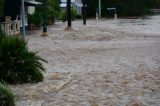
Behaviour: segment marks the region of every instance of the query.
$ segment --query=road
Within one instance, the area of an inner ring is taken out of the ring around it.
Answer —
[[[158,106],[160,103],[160,48],[160,32],[151,30],[149,22],[154,21],[151,19],[143,19],[131,19],[133,20],[125,19],[113,20],[88,20],[86,26],[82,25],[82,21],[73,21],[73,29],[69,31],[64,30],[67,23],[57,23],[53,26],[49,26],[48,30],[49,36],[45,38],[40,37],[40,31],[34,31],[28,38],[28,45],[31,51],[39,51],[39,55],[46,59],[49,63],[44,65],[46,68],[45,78],[43,82],[36,84],[28,84],[11,86],[16,94],[16,102],[18,106]]]

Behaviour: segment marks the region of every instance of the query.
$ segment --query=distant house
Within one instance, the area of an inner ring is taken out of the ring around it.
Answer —
[[[21,0],[5,0],[4,10],[4,14],[1,18],[0,26],[1,26],[0,28],[7,34],[9,35],[18,34],[21,32],[22,22],[22,17]],[[30,13],[34,13],[34,7],[38,5],[40,5],[43,3],[37,2],[34,0],[25,0],[25,25],[27,28],[28,24],[28,20],[27,16],[28,12]]]
[[[82,2],[81,0],[71,0],[71,5],[77,12],[77,13],[81,15],[82,13],[82,5],[83,7]],[[61,0],[60,6],[62,10],[65,10],[67,6],[67,0]]]

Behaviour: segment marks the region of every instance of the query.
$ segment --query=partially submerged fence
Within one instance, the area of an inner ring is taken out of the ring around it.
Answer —
[[[1,22],[0,27],[2,31],[8,35],[13,35],[20,34],[20,20],[16,20],[12,21],[11,20],[10,18],[6,18],[5,21],[6,22]]]

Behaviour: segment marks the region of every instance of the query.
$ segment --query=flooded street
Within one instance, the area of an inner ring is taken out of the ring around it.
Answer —
[[[112,26],[118,28],[122,30],[125,28],[126,31],[126,29],[129,30],[134,30],[136,32],[146,33],[153,34],[160,34],[160,29],[159,31],[160,23],[160,15],[156,15],[154,16],[148,16],[144,18],[135,19],[131,19],[125,20],[127,19],[120,19],[116,21],[118,22],[110,22],[112,21],[108,22],[111,23],[111,25],[114,25]]]
[[[40,56],[47,60],[49,64],[45,64],[46,72],[44,73],[45,77],[43,82],[36,84],[13,85],[11,86],[16,95],[16,102],[17,106],[159,106],[160,102],[160,31],[160,15],[153,16],[150,16],[145,19],[117,19],[119,20],[109,19],[95,20],[93,19],[87,20],[87,26],[83,25],[81,20],[73,21],[73,29],[68,31],[64,30],[67,23],[58,22],[54,25],[48,27],[49,37],[40,37],[42,31],[33,31],[31,35],[28,36],[28,45],[31,51],[38,51]]]

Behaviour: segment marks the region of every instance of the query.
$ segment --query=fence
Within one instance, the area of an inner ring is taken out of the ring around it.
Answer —
[[[13,20],[15,21],[2,22],[0,26],[1,26],[1,30],[3,31],[8,35],[13,35],[20,34],[20,20]]]

